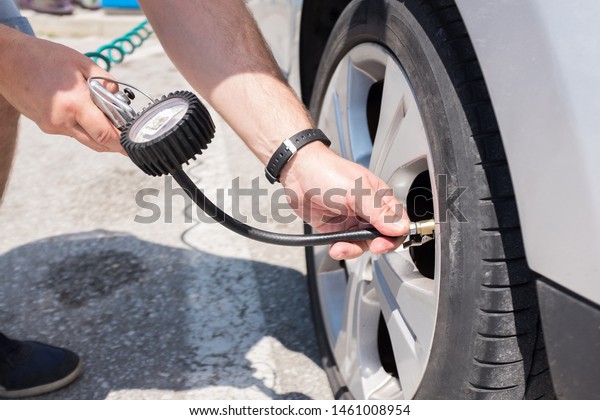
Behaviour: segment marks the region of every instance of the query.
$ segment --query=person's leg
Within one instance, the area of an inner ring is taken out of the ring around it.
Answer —
[[[18,122],[20,113],[13,107],[0,95],[0,203],[2,202],[3,194],[5,190],[12,164],[16,145]],[[12,0],[0,1],[0,24],[6,25],[28,34],[33,35],[31,27],[26,19],[22,17],[16,5]]]
[[[80,358],[74,353],[68,350],[36,342],[12,340],[0,332],[0,398],[18,398],[34,396],[59,389],[70,383],[79,376],[82,364]],[[19,112],[0,95],[0,205],[8,180],[16,146]]]
[[[74,353],[68,350],[36,342],[12,340],[0,332],[0,398],[17,398],[34,396],[59,389],[72,382],[80,373],[82,364],[80,358]],[[0,205],[8,180],[16,147],[19,116],[19,112],[0,95]]]
[[[29,23],[26,18],[22,17],[20,12],[17,6],[13,0],[0,0],[0,24],[4,24],[20,31],[29,35],[33,35],[33,31]]]
[[[80,358],[74,353],[68,350],[32,341],[22,341],[10,339],[0,332],[0,398],[17,398],[33,396],[56,390],[65,386],[77,378],[80,373],[82,364]],[[0,95],[0,204],[4,194],[8,180],[15,152],[20,113]],[[26,20],[21,17],[18,10],[11,1],[0,0],[0,24],[5,24],[32,35],[31,28]]]
[[[15,109],[1,96],[0,97],[0,178],[0,204],[2,201],[3,195],[8,181],[16,146],[18,121],[20,116],[19,112]]]

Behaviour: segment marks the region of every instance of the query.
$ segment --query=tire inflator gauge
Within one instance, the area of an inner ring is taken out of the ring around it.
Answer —
[[[383,235],[375,229],[368,229],[319,234],[282,234],[261,230],[247,225],[228,215],[208,199],[182,169],[182,165],[194,159],[206,149],[214,136],[215,126],[208,111],[195,94],[187,91],[176,91],[156,100],[131,85],[100,77],[93,77],[87,80],[93,102],[101,109],[117,129],[121,130],[121,144],[132,161],[146,174],[153,176],[171,175],[190,197],[204,212],[215,220],[234,232],[248,238],[276,245],[293,246],[318,246],[342,241],[351,242],[370,240]],[[405,247],[421,245],[433,239],[435,224],[432,219],[418,222],[411,222],[408,239],[404,244]],[[144,95],[152,102],[138,114],[130,105],[135,96],[132,89]],[[106,89],[101,80],[113,83],[120,87],[125,86],[124,90],[113,93]]]

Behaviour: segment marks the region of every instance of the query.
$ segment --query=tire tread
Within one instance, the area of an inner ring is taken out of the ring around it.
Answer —
[[[435,16],[439,22],[434,32],[439,42],[436,47],[445,63],[473,132],[468,145],[473,156],[478,156],[479,161],[474,164],[475,177],[487,180],[487,185],[482,185],[478,191],[480,221],[478,225],[482,250],[482,272],[478,327],[474,350],[471,378],[468,386],[473,398],[495,399],[500,398],[553,398],[553,393],[543,345],[538,349],[539,342],[543,343],[537,307],[537,295],[534,287],[536,276],[527,266],[514,192],[502,141],[488,93],[474,50],[454,1],[436,0],[427,2],[430,9],[430,17]]]

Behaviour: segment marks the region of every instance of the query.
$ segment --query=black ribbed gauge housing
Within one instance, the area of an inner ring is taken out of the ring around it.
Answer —
[[[151,104],[123,128],[120,141],[131,160],[147,174],[154,176],[166,175],[176,170],[207,148],[215,134],[215,126],[208,111],[195,94],[187,91],[178,91],[169,94]]]

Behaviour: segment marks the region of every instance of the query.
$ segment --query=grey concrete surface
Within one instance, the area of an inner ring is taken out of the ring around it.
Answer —
[[[62,399],[323,399],[333,398],[320,364],[310,313],[304,275],[303,249],[278,248],[237,237],[219,225],[185,219],[196,211],[180,196],[174,195],[171,224],[164,203],[168,179],[147,177],[126,158],[118,155],[96,154],[71,139],[43,134],[30,120],[22,119],[18,150],[7,194],[0,208],[0,331],[17,338],[33,339],[71,348],[84,358],[84,374],[71,386],[41,398]],[[211,196],[217,188],[230,188],[233,178],[240,176],[247,187],[253,177],[261,177],[261,186],[274,191],[262,176],[263,168],[214,111],[218,135],[205,154],[187,170]],[[116,79],[133,84],[156,96],[189,87],[167,59],[155,37],[112,71]],[[134,201],[137,193],[145,188],[158,189],[159,197],[149,196],[145,199],[161,206],[161,220],[148,224],[134,222],[135,217],[149,214]],[[96,36],[53,38],[83,52],[93,50],[110,38]],[[301,223],[277,224],[270,216],[267,228],[300,233]],[[268,199],[260,202],[261,211],[269,209]]]

